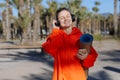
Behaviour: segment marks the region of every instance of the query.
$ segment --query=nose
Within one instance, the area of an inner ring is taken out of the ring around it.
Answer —
[[[64,21],[68,20],[66,19],[68,18],[64,18]]]
[[[65,21],[70,19],[71,18],[67,16],[65,17],[64,18]]]

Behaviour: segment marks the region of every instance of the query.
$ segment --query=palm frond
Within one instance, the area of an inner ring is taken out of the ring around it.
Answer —
[[[26,10],[24,13],[23,11],[23,18],[17,17],[19,18],[13,17],[13,18],[17,24],[17,25],[22,27],[23,29],[27,29],[27,27],[28,27],[30,22],[33,20],[34,16],[29,17],[27,16],[28,14]]]
[[[10,5],[17,9],[18,9],[19,4],[19,0],[10,0],[9,3]]]
[[[0,8],[4,8],[6,5],[5,3],[0,3]]]

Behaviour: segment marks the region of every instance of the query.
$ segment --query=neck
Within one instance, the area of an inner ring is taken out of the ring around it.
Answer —
[[[72,27],[67,27],[69,28],[62,28],[63,30],[66,34],[70,34],[72,31]]]

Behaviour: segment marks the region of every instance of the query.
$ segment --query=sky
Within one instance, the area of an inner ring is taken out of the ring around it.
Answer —
[[[92,8],[95,7],[95,3],[94,5],[95,1],[101,2],[100,3],[100,5],[98,6],[99,10],[98,13],[114,13],[114,0],[82,0],[82,6],[86,6],[88,10],[88,11],[92,11]],[[56,0],[61,3],[62,3],[66,1],[67,0]],[[47,6],[48,7],[45,2],[48,0],[43,0],[43,5]],[[119,8],[119,4],[118,2],[118,6]]]
[[[95,3],[94,5],[95,1],[99,1],[100,3],[99,7],[98,5],[99,10],[98,13],[114,13],[114,0],[82,0],[82,4],[80,5],[87,7],[88,11],[90,11],[91,12],[93,7],[95,7]],[[45,5],[43,6],[48,7],[48,5],[46,3],[47,0],[43,0],[42,5]],[[13,11],[14,11],[13,14],[15,16],[17,16],[17,12],[14,8]],[[66,2],[65,1],[65,0],[56,0],[60,3]],[[0,0],[0,3],[4,2],[6,0]],[[118,6],[118,13],[119,11],[119,1],[118,4],[117,8]],[[1,8],[0,10],[0,14],[1,14],[2,10]],[[0,15],[0,16],[1,16],[2,15]]]

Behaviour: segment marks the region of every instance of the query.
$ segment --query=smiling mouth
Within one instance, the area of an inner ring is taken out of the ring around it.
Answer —
[[[66,24],[70,23],[70,21],[65,21],[64,24]]]

